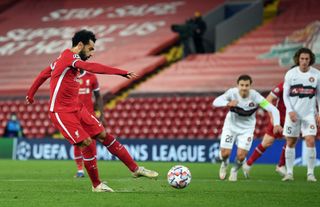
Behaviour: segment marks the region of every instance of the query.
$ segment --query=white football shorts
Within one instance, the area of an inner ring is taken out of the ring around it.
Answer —
[[[290,118],[289,114],[286,114],[285,122],[284,127],[283,135],[287,137],[299,137],[301,131],[302,137],[309,136],[316,136],[317,132],[317,127],[314,113],[306,116],[301,119],[299,119],[295,122],[292,122]]]
[[[237,146],[237,147],[245,150],[248,151],[250,150],[253,140],[253,133],[254,131],[252,129],[248,130],[244,130],[240,132],[235,132],[231,130],[228,128],[223,128],[220,141],[220,148],[231,149],[232,149],[234,142]]]

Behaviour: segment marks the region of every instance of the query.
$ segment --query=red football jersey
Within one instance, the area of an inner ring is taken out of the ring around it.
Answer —
[[[47,67],[37,76],[32,85],[29,89],[27,95],[30,100],[32,100],[36,91],[44,82],[46,80],[51,76],[50,87],[50,97],[49,108],[50,112],[72,112],[80,110],[79,95],[80,81],[79,77],[80,73],[80,68],[89,72],[101,74],[120,75],[127,78],[128,71],[122,70],[117,68],[104,65],[97,63],[86,62],[81,60],[78,54],[73,53],[70,49],[66,49],[54,62]]]
[[[99,86],[96,75],[86,71],[83,72],[83,73],[79,75],[80,86],[79,91],[79,99],[80,103],[83,103],[84,105],[90,113],[94,114],[94,103],[92,97],[93,91],[99,91]]]
[[[284,123],[286,114],[286,110],[283,98],[283,86],[284,82],[282,82],[274,88],[272,89],[271,94],[278,99],[277,102],[276,107],[278,108],[280,115],[280,121],[283,126]]]
[[[74,65],[76,61],[80,61],[79,55],[75,54],[68,49],[67,49],[50,65],[51,69],[50,94],[49,110],[52,112],[70,112],[79,110],[79,103],[78,99],[79,87],[79,81],[78,76],[80,72]]]

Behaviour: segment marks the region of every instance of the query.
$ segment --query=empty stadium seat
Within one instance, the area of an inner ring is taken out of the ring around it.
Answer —
[[[219,137],[224,121],[225,116],[228,110],[224,108],[215,108],[211,106],[213,98],[209,96],[199,97],[177,97],[166,96],[168,97],[144,98],[128,98],[120,102],[115,108],[105,111],[105,116],[107,123],[107,130],[119,137],[127,138],[174,139],[214,139]],[[13,104],[18,107],[13,109],[18,110],[18,117],[23,128],[23,132],[27,138],[39,138],[47,136],[47,134],[53,134],[56,130],[53,126],[49,118],[47,111],[39,110],[48,102],[43,100],[30,106],[25,106],[24,100],[19,101],[10,101],[0,102],[0,106],[8,106],[8,104]],[[269,121],[268,114],[262,110],[257,110],[257,128],[254,134],[258,137],[263,136],[264,128]],[[6,107],[5,112],[0,111],[0,116],[1,124],[0,128],[2,133],[6,125],[6,121],[9,117],[11,112],[10,107]],[[131,106],[136,106],[139,105],[139,111],[132,110]],[[19,110],[24,107],[24,111]],[[152,106],[147,108],[145,105]]]

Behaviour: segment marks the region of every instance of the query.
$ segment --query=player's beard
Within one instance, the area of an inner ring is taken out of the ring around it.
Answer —
[[[85,50],[81,50],[78,55],[80,56],[81,60],[86,61],[88,59],[89,59],[90,56],[87,56],[84,51]]]
[[[240,93],[241,97],[246,98],[249,94],[249,90],[245,89],[241,89],[243,90],[240,90]]]

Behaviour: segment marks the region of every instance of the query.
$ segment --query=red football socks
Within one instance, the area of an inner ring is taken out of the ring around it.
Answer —
[[[253,153],[250,157],[247,162],[247,165],[251,166],[264,152],[266,150],[260,143],[255,149]]]
[[[77,167],[78,172],[79,171],[82,171],[83,169],[83,159],[82,154],[81,147],[74,145],[74,159],[76,163]]]
[[[278,165],[280,167],[285,165],[285,156],[286,142],[282,148],[282,150]]]
[[[92,151],[92,147],[89,147],[92,145],[90,145],[82,148],[83,159],[85,168],[86,168],[88,174],[94,187],[98,186],[101,182],[99,178],[99,174],[98,171],[96,158],[94,152]]]
[[[138,166],[129,153],[125,147],[120,143],[116,140],[114,136],[110,134],[106,134],[106,137],[103,143],[102,143],[110,152],[111,153],[120,159],[130,170],[130,171],[135,172],[138,168]]]

